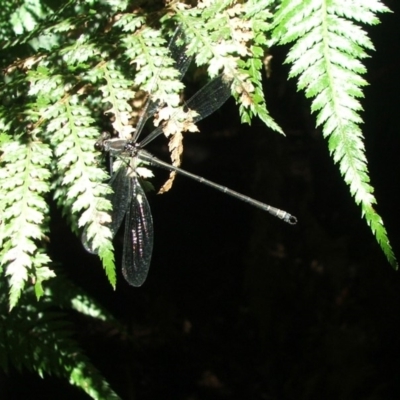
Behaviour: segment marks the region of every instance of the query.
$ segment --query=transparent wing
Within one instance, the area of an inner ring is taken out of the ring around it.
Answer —
[[[176,30],[173,36],[170,41],[169,46],[170,51],[171,55],[175,62],[175,68],[179,71],[180,75],[178,77],[179,80],[182,80],[188,69],[192,60],[193,56],[189,56],[185,53],[187,40],[185,36],[185,32],[180,25]]]
[[[132,200],[132,187],[131,178],[127,174],[127,170],[125,166],[121,166],[113,176],[110,181],[110,184],[114,192],[111,199],[112,207],[111,222],[110,229],[114,238],[121,225],[125,215],[129,208],[130,203]]]
[[[144,283],[147,277],[150,265],[153,246],[153,222],[150,207],[143,189],[136,176],[132,178],[132,199],[131,204],[126,214],[123,252],[122,267],[123,274],[126,280],[130,285],[138,287]]]
[[[185,104],[189,108],[196,111],[198,115],[193,118],[193,122],[197,122],[205,118],[221,107],[231,95],[230,82],[226,80],[223,74],[221,74],[209,82],[191,97]],[[155,129],[139,143],[138,147],[142,148],[159,136],[163,132],[163,128],[160,126]]]

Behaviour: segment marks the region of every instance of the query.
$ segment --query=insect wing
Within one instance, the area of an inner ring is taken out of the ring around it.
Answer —
[[[180,81],[186,73],[191,63],[193,56],[189,56],[185,53],[187,41],[183,27],[179,26],[176,30],[169,44],[169,48],[172,56],[175,62],[175,68],[179,71],[180,75],[177,77]]]
[[[125,215],[128,211],[131,200],[132,200],[131,195],[132,190],[131,187],[131,178],[127,174],[127,169],[123,166],[119,168],[110,181],[110,184],[113,190],[113,195],[111,199],[112,206],[111,223],[110,228],[113,238],[117,232],[120,227]]]
[[[131,179],[132,189],[132,194],[131,205],[128,209],[125,222],[124,244],[122,264],[122,271],[125,278],[130,285],[137,287],[141,286],[145,281],[147,277],[150,265],[153,246],[153,222],[150,207],[143,189],[136,176]]]
[[[186,102],[186,106],[191,109],[196,111],[198,114],[193,120],[195,123],[205,118],[220,108],[228,99],[231,95],[231,83],[222,73],[220,75],[211,80],[196,93]]]
[[[231,95],[230,82],[226,80],[223,74],[221,74],[209,82],[204,86],[187,101],[185,105],[189,108],[197,112],[197,116],[193,117],[193,122],[197,122],[205,118],[220,108],[228,99]],[[155,129],[139,143],[138,147],[143,148],[157,137],[163,133],[163,127],[160,126]]]

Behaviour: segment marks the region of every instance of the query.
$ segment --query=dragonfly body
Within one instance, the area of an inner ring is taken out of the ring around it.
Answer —
[[[293,225],[297,223],[297,219],[293,216],[285,211],[256,200],[235,191],[224,186],[217,184],[202,177],[191,173],[180,168],[167,163],[161,160],[145,150],[138,145],[131,141],[117,138],[102,138],[102,145],[98,142],[98,147],[102,146],[104,150],[109,152],[114,155],[119,154],[129,155],[134,159],[140,160],[170,171],[174,171],[181,175],[188,177],[222,192],[270,213],[274,216],[288,223]]]

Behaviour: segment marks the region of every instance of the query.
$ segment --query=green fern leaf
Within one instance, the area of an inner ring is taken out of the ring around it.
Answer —
[[[317,126],[322,126],[324,136],[328,139],[329,149],[335,163],[339,164],[340,171],[356,203],[361,205],[362,213],[391,265],[397,270],[398,265],[392,249],[382,220],[372,206],[376,203],[369,177],[363,141],[363,136],[359,126],[363,121],[358,113],[363,109],[358,99],[363,97],[362,87],[368,83],[359,75],[366,71],[360,60],[368,56],[364,49],[372,50],[373,46],[366,33],[352,21],[370,24],[379,23],[375,13],[389,11],[379,0],[365,2],[336,0],[328,3],[320,0],[310,1],[300,1],[284,0],[278,12],[275,16],[273,36],[274,40],[281,44],[295,42],[285,62],[293,64],[289,76],[298,78],[298,88],[305,91],[306,96],[312,99],[312,111],[317,113]]]
[[[27,369],[36,372],[43,378],[47,375],[54,375],[69,380],[69,382],[85,391],[91,398],[100,400],[119,399],[118,395],[111,389],[105,380],[83,353],[73,338],[73,325],[69,323],[64,312],[54,310],[65,309],[73,309],[84,315],[97,320],[110,322],[119,329],[123,329],[113,318],[110,314],[97,304],[83,291],[64,278],[56,277],[45,289],[43,301],[38,303],[35,299],[31,288],[24,292],[18,305],[10,313],[5,310],[4,287],[0,281],[0,313],[6,317],[0,320],[0,365],[6,372],[10,363],[19,370]]]
[[[1,231],[0,243],[2,243],[2,249],[0,253],[0,266],[6,268],[6,274],[9,278],[10,288],[10,309],[15,306],[27,282],[29,277],[38,285],[37,296],[41,295],[40,284],[55,275],[45,267],[50,261],[49,257],[44,254],[39,244],[48,228],[45,218],[48,214],[48,206],[43,196],[51,189],[48,180],[50,176],[50,171],[44,167],[50,165],[51,152],[49,147],[39,142],[31,142],[24,144],[14,141],[2,143],[2,167],[0,171],[0,208],[4,226]]]
[[[111,210],[111,204],[107,197],[111,192],[109,186],[101,183],[108,177],[101,168],[96,166],[96,155],[94,149],[95,139],[99,138],[99,132],[90,126],[94,121],[88,108],[77,104],[77,98],[73,97],[64,103],[58,113],[58,117],[54,118],[48,126],[48,132],[52,133],[50,138],[57,160],[57,166],[58,178],[55,185],[55,197],[59,204],[70,217],[73,229],[78,233],[78,228],[87,225],[86,233],[93,244],[93,249],[98,249],[111,285],[115,288],[116,282],[115,266],[113,254],[112,237],[109,227],[101,222],[108,219],[107,211]],[[82,213],[78,221],[78,213]]]

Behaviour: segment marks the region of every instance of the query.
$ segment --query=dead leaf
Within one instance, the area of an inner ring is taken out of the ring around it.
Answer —
[[[172,164],[177,167],[179,167],[181,163],[181,155],[183,151],[183,136],[181,132],[177,132],[176,134],[172,136],[168,146],[170,151],[171,155]]]
[[[158,192],[158,194],[162,194],[170,190],[172,186],[172,184],[175,178],[176,174],[176,172],[171,170],[169,178],[163,185]]]

